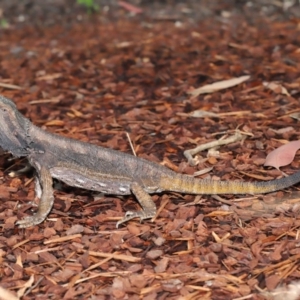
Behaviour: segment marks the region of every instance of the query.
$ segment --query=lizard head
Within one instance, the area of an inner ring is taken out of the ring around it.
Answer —
[[[0,95],[0,146],[3,150],[8,151],[14,155],[19,157],[27,155],[27,149],[29,142],[28,130],[30,122],[19,112],[14,102]]]

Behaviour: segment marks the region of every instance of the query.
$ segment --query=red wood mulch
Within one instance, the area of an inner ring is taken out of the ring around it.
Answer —
[[[68,28],[59,24],[48,28],[29,26],[17,29],[1,30],[0,51],[0,93],[14,100],[20,110],[36,124],[52,132],[131,153],[127,132],[138,156],[162,163],[180,172],[192,174],[196,171],[212,167],[210,172],[200,176],[226,180],[268,180],[281,176],[281,171],[263,168],[264,159],[268,153],[285,142],[299,139],[300,53],[300,20],[280,21],[225,16],[194,22],[185,21],[177,22],[151,20],[94,18],[86,22],[73,24]],[[15,221],[31,213],[27,205],[18,209],[18,204],[25,204],[34,199],[34,185],[31,174],[15,177],[8,176],[11,171],[20,169],[26,162],[19,160],[10,160],[8,155],[1,155],[0,216],[1,225],[0,246],[0,288],[26,299],[199,299],[263,299],[279,294],[279,299],[296,299],[283,294],[289,284],[300,281],[299,212],[299,187],[295,186],[286,190],[268,195],[250,196],[221,196],[221,202],[210,196],[196,196],[167,193],[152,196],[160,212],[154,222],[133,220],[116,230],[116,223],[128,209],[141,209],[133,197],[102,196],[95,193],[56,184],[54,208],[45,222],[32,228],[20,229],[14,225]],[[186,150],[234,133],[236,128],[247,134],[244,140],[222,146],[209,156],[207,150],[199,153],[197,167],[190,167],[182,153]],[[249,74],[251,79],[237,86],[192,98],[187,92],[194,87]],[[213,117],[193,118],[188,114],[196,110],[204,110],[218,115]],[[300,167],[297,157],[292,164],[281,169],[286,173],[292,174]],[[7,295],[1,290],[0,299],[14,299]],[[265,83],[273,83],[272,88]]]

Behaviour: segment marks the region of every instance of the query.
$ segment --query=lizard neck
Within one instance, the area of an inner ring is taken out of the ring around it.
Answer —
[[[56,148],[57,149],[61,147],[62,145],[63,149],[65,145],[64,142],[65,138],[62,137],[54,133],[49,132],[33,124],[32,123],[29,132],[29,134],[31,138],[32,146],[32,148],[40,148],[40,146],[45,145],[51,148],[52,146]]]
[[[67,153],[68,157],[72,152],[73,154],[75,147],[78,152],[86,153],[84,149],[80,142],[73,139],[61,136],[55,133],[52,133],[45,130],[32,124],[31,124],[29,132],[30,138],[30,145],[31,153],[42,153],[47,151],[49,153],[55,153],[59,156],[64,154],[62,153]]]

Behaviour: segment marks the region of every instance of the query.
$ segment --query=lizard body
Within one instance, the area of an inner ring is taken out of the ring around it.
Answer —
[[[107,194],[124,195],[134,194],[142,207],[141,211],[127,212],[125,217],[116,224],[118,225],[138,216],[141,220],[154,217],[156,213],[156,207],[149,194],[170,191],[193,194],[250,194],[265,193],[280,190],[295,184],[300,181],[300,171],[288,177],[265,182],[218,181],[214,180],[198,179],[191,176],[177,173],[159,164],[121,152],[60,136],[46,131],[34,125],[18,111],[14,103],[10,100],[0,95],[0,145],[2,149],[18,157],[25,156],[36,171],[36,194],[40,201],[37,213],[17,222],[20,227],[29,227],[40,223],[45,220],[53,205],[54,200],[52,184],[52,177],[60,180],[71,186],[102,192]]]

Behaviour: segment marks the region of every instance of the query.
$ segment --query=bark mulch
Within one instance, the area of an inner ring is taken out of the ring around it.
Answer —
[[[199,21],[184,17],[161,18],[121,15],[113,18],[101,10],[96,14],[70,24],[56,24],[44,27],[36,24],[13,25],[0,31],[0,93],[14,100],[20,110],[37,125],[51,132],[130,153],[132,144],[137,156],[161,163],[181,173],[192,174],[203,171],[198,177],[221,180],[264,181],[283,176],[281,171],[263,166],[266,155],[274,149],[291,140],[299,140],[300,52],[300,21],[295,18],[285,19],[236,14],[224,9],[216,15]],[[116,223],[127,211],[140,209],[133,196],[121,197],[100,194],[55,183],[55,205],[45,222],[29,229],[20,229],[13,224],[32,212],[28,203],[34,199],[33,173],[12,177],[11,172],[21,169],[26,163],[23,159],[12,159],[8,154],[0,157],[0,220],[1,224],[0,245],[0,299],[201,299],[294,299],[299,299],[300,255],[299,186],[266,195],[210,196],[165,193],[152,196],[159,212],[154,222],[134,220],[116,229]],[[184,151],[212,141],[229,138],[237,133],[238,129],[243,138],[216,148],[202,151],[195,156],[195,166],[190,165],[184,155]],[[239,77],[248,74],[249,79],[233,87],[209,92],[193,97],[189,92],[207,84]],[[295,173],[300,167],[297,155],[291,165],[281,168],[285,174]],[[10,292],[16,297],[4,295]]]

